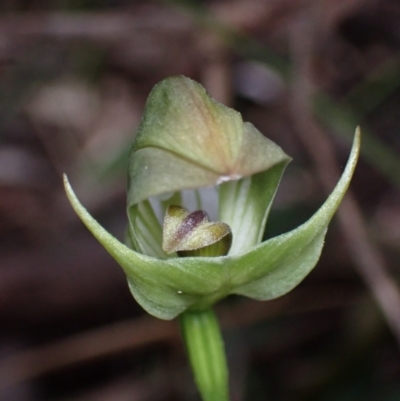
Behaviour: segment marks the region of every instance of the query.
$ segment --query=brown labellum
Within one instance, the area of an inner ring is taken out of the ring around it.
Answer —
[[[219,222],[210,222],[207,213],[201,210],[195,211],[191,213],[186,209],[182,207],[174,205],[170,205],[166,211],[163,227],[163,249],[168,253],[177,252],[179,256],[223,256],[227,254],[231,245],[232,240],[232,236],[230,228],[227,224]]]

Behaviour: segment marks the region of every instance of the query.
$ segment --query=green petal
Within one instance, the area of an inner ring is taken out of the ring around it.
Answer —
[[[219,219],[229,225],[233,233],[233,242],[229,254],[233,255],[245,252],[260,243],[264,232],[267,218],[282,175],[287,165],[291,159],[282,151],[280,147],[260,134],[252,124],[245,123],[245,134],[255,139],[251,141],[246,141],[247,144],[252,144],[252,148],[243,150],[247,152],[247,158],[260,157],[264,158],[264,163],[269,162],[270,164],[266,170],[248,177],[235,181],[230,181],[220,186],[219,201]],[[264,143],[265,155],[260,155],[256,150],[262,148]]]
[[[287,157],[279,147],[268,140],[249,123],[244,123],[239,113],[213,100],[199,84],[183,76],[168,78],[156,85],[149,96],[142,121],[130,155],[128,171],[128,207],[155,195],[189,188],[198,188],[204,186],[213,186],[229,180],[234,180],[260,172],[270,168]]]
[[[232,249],[235,254],[260,241],[264,227],[268,210],[284,167],[290,159],[281,148],[266,138],[249,123],[244,123],[239,113],[215,101],[209,97],[203,87],[194,81],[184,77],[173,77],[166,79],[155,86],[148,99],[137,137],[131,151],[128,170],[128,215],[130,223],[130,233],[138,250],[145,249],[140,244],[142,235],[137,229],[138,210],[135,205],[153,196],[185,189],[196,189],[242,179],[270,169],[279,164],[279,173],[275,172],[278,179],[274,176],[270,184],[265,182],[264,176],[255,179],[250,186],[249,198],[261,192],[256,188],[259,182],[266,185],[263,194],[255,201],[249,201],[244,209],[240,206],[238,216],[232,216],[233,208],[239,206],[224,195],[229,192],[229,186],[225,185],[221,192],[221,209],[229,222],[220,216],[219,220],[228,224],[232,222],[237,225],[244,219],[252,224],[247,224],[248,235],[237,235],[233,229],[233,237],[236,244]],[[244,186],[240,186],[242,194]],[[246,237],[246,241],[240,241]]]
[[[264,231],[267,218],[282,175],[289,160],[285,160],[268,170],[240,180],[227,183],[221,185],[219,198],[220,220],[226,222],[230,227],[233,233],[233,240],[229,255],[236,255],[245,252],[261,242]]]
[[[172,319],[193,305],[202,301],[205,296],[214,296],[211,294],[220,293],[224,289],[226,294],[224,279],[227,274],[220,258],[188,258],[158,259],[141,254],[132,250],[120,242],[103,228],[87,211],[80,203],[70,185],[66,176],[64,176],[64,184],[67,195],[74,210],[94,236],[120,265],[127,276],[130,289],[135,299],[147,312],[156,317],[167,320]]]
[[[276,298],[288,292],[298,285],[313,268],[319,259],[323,247],[325,234],[330,220],[337,209],[348,187],[356,165],[360,148],[360,131],[357,129],[348,163],[337,186],[320,209],[304,224],[292,231],[268,240],[246,254],[238,257],[238,264],[231,264],[231,283],[235,288],[234,293],[260,300],[267,300]]]
[[[130,157],[129,173],[130,177],[129,182],[130,186],[128,195],[131,205],[151,196],[162,193],[159,188],[152,185],[153,179],[159,182],[159,177],[154,177],[152,171],[147,171],[146,177],[147,183],[138,191],[137,186],[141,181],[145,170],[151,170],[158,167],[156,163],[162,163],[164,170],[157,169],[156,173],[166,175],[168,184],[168,192],[184,188],[194,188],[199,186],[192,182],[193,177],[198,175],[208,177],[209,182],[202,185],[216,185],[219,176],[228,176],[240,174],[237,159],[242,146],[243,134],[243,123],[239,113],[212,100],[201,85],[185,77],[172,77],[164,80],[155,86],[149,96],[142,121]],[[164,151],[157,154],[157,160],[147,160],[153,164],[148,166],[142,156],[143,150],[152,150],[158,149]],[[165,169],[167,164],[174,168],[173,163],[182,163],[187,166],[176,174],[171,175],[170,169]],[[196,170],[196,174],[192,174],[192,168]],[[204,174],[199,174],[198,169],[202,170]],[[139,155],[141,160],[136,160]]]
[[[150,256],[163,259],[170,257],[162,248],[162,230],[161,225],[157,218],[149,201],[145,201],[141,202],[133,207],[134,214],[136,217],[129,227],[129,239],[129,243],[135,251]]]

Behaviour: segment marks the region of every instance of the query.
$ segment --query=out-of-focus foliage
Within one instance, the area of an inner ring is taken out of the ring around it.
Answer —
[[[215,99],[234,108],[293,157],[270,214],[266,238],[285,232],[306,221],[325,200],[306,151],[299,141],[298,111],[304,106],[293,101],[308,90],[314,93],[308,104],[344,166],[350,144],[342,134],[351,133],[359,123],[367,134],[352,189],[361,207],[371,237],[383,252],[394,281],[399,283],[400,195],[398,190],[400,82],[398,64],[400,10],[396,0],[353,0],[312,2],[247,0],[187,2],[101,1],[5,1],[0,5],[0,298],[0,400],[33,401],[99,400],[104,399],[177,400],[196,399],[176,326],[143,317],[141,309],[133,303],[123,275],[73,214],[63,192],[61,174],[66,172],[85,206],[111,233],[124,238],[127,156],[150,89],[164,77],[183,74],[200,82]],[[232,395],[237,400],[342,400],[390,401],[400,399],[400,352],[369,292],[354,269],[348,245],[334,225],[327,237],[319,268],[304,284],[284,298],[265,304],[233,298],[222,304],[220,309],[231,366]],[[311,80],[311,86],[292,86],[304,76]]]

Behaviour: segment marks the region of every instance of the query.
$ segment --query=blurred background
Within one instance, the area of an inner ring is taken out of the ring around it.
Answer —
[[[130,296],[122,271],[91,236],[71,210],[62,187],[62,172],[66,172],[83,205],[108,229],[121,239],[126,226],[125,201],[127,155],[139,123],[148,93],[157,82],[168,76],[182,74],[201,82],[214,98],[240,111],[245,119],[282,147],[294,159],[285,174],[267,226],[266,238],[292,229],[312,215],[332,189],[347,159],[356,125],[363,129],[363,151],[349,194],[330,227],[321,260],[309,277],[289,295],[265,304],[234,296],[218,305],[230,362],[232,400],[321,401],[371,400],[388,401],[400,400],[400,190],[400,2],[396,0],[235,0],[183,1],[73,0],[1,0],[0,15],[0,401],[135,401],[198,400],[176,322],[163,322],[146,315]]]

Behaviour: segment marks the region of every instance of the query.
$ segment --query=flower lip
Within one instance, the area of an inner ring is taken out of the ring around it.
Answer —
[[[184,252],[184,256],[192,256],[189,251],[193,251],[201,249],[217,243],[220,241],[224,242],[223,246],[217,247],[218,251],[226,254],[229,250],[231,243],[231,229],[227,224],[219,222],[210,222],[208,215],[204,210],[198,210],[190,213],[188,210],[180,206],[173,205],[169,205],[166,210],[163,227],[163,250],[168,253],[178,252]]]
[[[176,238],[179,242],[192,231],[193,231],[199,226],[204,223],[209,221],[209,218],[206,212],[202,210],[198,210],[191,213],[185,217],[176,233]]]

